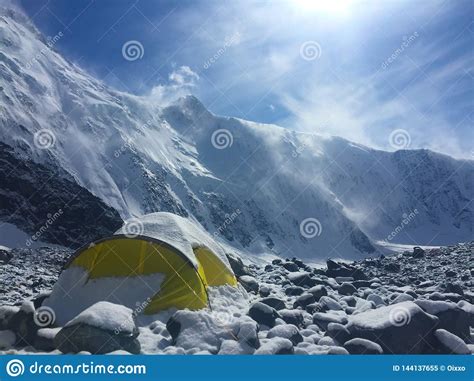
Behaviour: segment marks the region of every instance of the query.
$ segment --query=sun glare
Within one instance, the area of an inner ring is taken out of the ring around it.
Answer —
[[[297,7],[303,11],[324,13],[336,15],[345,15],[349,13],[351,5],[354,3],[354,0],[292,0],[291,2]]]

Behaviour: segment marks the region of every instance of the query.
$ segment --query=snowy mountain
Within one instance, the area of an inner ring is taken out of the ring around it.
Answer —
[[[391,243],[440,245],[473,239],[474,212],[471,200],[474,193],[474,161],[458,160],[426,150],[409,150],[392,153],[371,149],[340,138],[300,133],[275,126],[213,115],[194,97],[188,96],[167,107],[162,107],[147,96],[136,96],[113,90],[61,56],[54,48],[54,39],[46,41],[26,17],[14,11],[0,9],[0,153],[13,152],[16,158],[35,163],[51,171],[55,182],[65,184],[65,180],[86,192],[96,215],[84,219],[80,206],[75,209],[75,220],[87,229],[96,229],[105,212],[107,231],[121,218],[126,219],[155,211],[167,211],[194,219],[216,237],[240,250],[255,254],[270,253],[316,259],[331,257],[357,258],[374,252],[377,241],[387,240]],[[3,181],[0,186],[0,221],[14,224],[32,235],[44,224],[45,205],[62,187],[52,187],[31,206],[31,211],[11,219],[5,200],[15,198],[14,190],[4,191]],[[39,176],[28,200],[42,190],[42,181],[52,181]],[[11,178],[29,176],[21,171],[8,171]],[[71,228],[58,219],[54,226],[63,230]],[[51,214],[59,207],[57,203],[48,207]],[[59,196],[67,204],[68,190]]]

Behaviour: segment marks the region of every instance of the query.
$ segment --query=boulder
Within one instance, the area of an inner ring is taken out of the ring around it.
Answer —
[[[297,286],[290,286],[286,288],[285,289],[284,291],[286,295],[291,296],[296,296],[300,295],[305,291],[304,288]]]
[[[271,288],[267,286],[261,286],[259,290],[259,295],[262,297],[268,297],[271,293]]]
[[[259,302],[263,303],[277,310],[281,310],[286,308],[286,304],[285,303],[282,299],[275,297],[267,297],[259,300]]]
[[[345,282],[339,287],[338,292],[339,294],[344,295],[352,295],[357,292],[357,289],[350,283]]]
[[[316,301],[320,301],[319,300],[322,296],[326,296],[328,295],[327,290],[323,285],[317,285],[313,287],[312,287],[306,291],[311,294],[312,294]]]
[[[14,345],[16,341],[16,336],[14,332],[10,330],[0,330],[0,349],[11,349]]]
[[[343,309],[339,302],[328,296],[324,296],[320,298],[319,302],[325,310],[335,310],[333,311],[343,310]]]
[[[40,327],[36,324],[35,319],[35,311],[34,304],[30,301],[25,301],[20,308],[17,313],[10,317],[7,328],[15,333],[17,341],[15,345],[24,346],[33,346],[36,337],[36,333]]]
[[[316,281],[312,277],[310,273],[306,272],[292,272],[294,273],[289,273],[287,277],[295,286],[310,287],[314,286],[316,285]]]
[[[418,259],[423,258],[425,255],[425,251],[420,247],[414,247],[413,250],[412,257]]]
[[[279,317],[278,312],[273,308],[266,304],[260,302],[256,302],[252,304],[249,310],[248,315],[259,324],[262,324],[270,328],[274,326],[276,318]]]
[[[112,352],[118,350],[124,350],[131,353],[136,354],[140,353],[140,344],[137,339],[139,331],[134,321],[132,310],[124,306],[102,301],[93,305],[86,309],[66,324],[54,337],[54,344],[57,349],[64,353],[77,353],[82,351],[86,351],[95,354],[102,354]]]
[[[439,352],[443,354],[464,354],[466,355],[471,354],[471,351],[463,340],[454,334],[443,329],[437,329],[434,334],[437,340]]]
[[[236,336],[239,342],[243,343],[247,346],[254,349],[259,348],[260,342],[258,335],[258,330],[259,328],[257,323],[250,319],[242,321],[238,326],[236,330],[237,332]]]
[[[270,339],[262,339],[260,348],[255,351],[254,354],[259,355],[265,355],[286,354],[294,354],[294,348],[292,342],[288,339],[279,337],[275,337]]]
[[[299,269],[298,265],[292,262],[286,262],[282,264],[282,268],[283,266],[287,271],[292,272],[298,272],[299,270]]]
[[[247,275],[243,275],[238,278],[238,279],[240,283],[244,288],[247,292],[251,292],[258,293],[259,289],[259,284],[255,278],[251,276]]]
[[[56,328],[42,328],[38,330],[34,345],[35,349],[42,351],[46,351],[49,352],[55,350],[56,348],[54,341],[55,337],[61,329],[60,327]]]
[[[219,355],[245,355],[252,354],[255,352],[255,348],[253,348],[242,342],[240,342],[233,340],[228,340],[230,339],[226,340],[223,340],[221,344],[220,348],[218,352]]]
[[[360,313],[349,317],[349,322],[347,327],[353,337],[362,338],[375,342],[380,345],[385,353],[406,354],[411,354],[430,353],[430,342],[435,329],[439,321],[437,317],[426,313],[423,309],[413,302],[404,302]]]
[[[255,323],[247,317],[243,320],[229,321],[228,324],[223,324],[222,320],[205,310],[192,311],[188,310],[177,310],[170,318],[167,322],[166,327],[171,336],[173,345],[184,349],[188,351],[196,348],[202,351],[206,351],[214,354],[218,353],[222,340],[235,340],[241,328],[250,332],[256,326],[250,324],[247,326],[241,327],[242,324],[249,322]],[[254,337],[253,333],[249,338],[251,342]],[[243,341],[243,334],[240,341]]]
[[[329,323],[327,326],[326,335],[327,335],[332,338],[337,342],[342,344],[349,340],[351,337],[351,335],[347,328],[343,325],[339,323]]]
[[[12,318],[15,314],[17,314],[20,309],[19,307],[15,306],[11,306],[5,305],[7,306],[0,306],[0,330],[6,330],[9,325]]]
[[[419,300],[414,302],[423,309],[426,313],[436,316],[439,320],[437,328],[446,330],[460,337],[464,340],[469,341],[470,339],[470,323],[469,314],[462,308],[453,302],[445,301]]]
[[[329,313],[318,313],[320,312],[313,314],[313,323],[320,327],[321,329],[326,331],[329,324],[330,323],[338,323],[343,325],[347,323],[349,319],[345,316],[341,314]]]
[[[278,325],[270,329],[267,334],[267,338],[272,338],[277,337],[289,339],[294,345],[296,345],[304,340],[298,329],[295,325],[291,324],[281,324],[283,325]]]
[[[304,325],[304,318],[303,311],[299,310],[295,310],[283,309],[284,310],[279,310],[278,312],[281,318],[285,323],[294,325],[298,327],[303,327]]]
[[[354,338],[344,343],[344,348],[351,354],[383,354],[383,350],[380,345],[372,341],[366,339],[358,338]]]
[[[301,307],[304,309],[306,306],[315,302],[315,299],[313,295],[309,293],[304,293],[296,299],[293,305],[293,308],[297,309],[295,308]]]
[[[326,275],[333,278],[338,277],[351,277],[356,280],[367,280],[367,277],[360,268],[358,268],[342,263],[338,263],[332,260],[327,260],[327,266]]]
[[[239,277],[246,275],[252,275],[248,267],[244,265],[244,264],[241,259],[237,255],[233,254],[226,253],[226,256],[233,271],[236,276]]]
[[[385,271],[390,272],[400,272],[400,268],[401,269],[399,264],[391,262],[391,263],[386,264],[384,267]]]

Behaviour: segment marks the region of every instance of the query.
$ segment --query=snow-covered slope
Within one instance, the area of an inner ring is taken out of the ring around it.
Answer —
[[[445,244],[472,238],[474,220],[471,200],[474,192],[473,161],[461,161],[425,150],[388,153],[353,144],[343,139],[294,132],[283,128],[213,115],[194,97],[189,96],[166,108],[154,103],[152,98],[135,96],[110,89],[48,47],[48,43],[25,17],[3,8],[0,19],[0,140],[20,155],[24,155],[43,165],[58,169],[58,177],[64,172],[73,177],[78,184],[118,211],[124,219],[156,211],[167,211],[199,221],[206,230],[235,247],[256,254],[272,252],[283,255],[318,259],[330,257],[353,258],[373,252],[373,242],[386,239],[396,243]]]

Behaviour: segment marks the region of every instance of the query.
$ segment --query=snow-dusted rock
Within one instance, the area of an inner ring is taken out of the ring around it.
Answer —
[[[294,348],[292,342],[288,339],[279,337],[275,337],[270,339],[262,339],[260,348],[255,351],[254,354],[259,355],[264,355],[285,354],[294,354]]]
[[[313,314],[313,323],[320,327],[322,329],[326,331],[329,323],[333,323],[346,324],[348,321],[347,317],[343,314],[329,313],[318,313],[320,312]]]
[[[339,294],[344,295],[352,295],[357,292],[357,289],[350,283],[344,282],[339,288],[338,290]]]
[[[275,309],[271,307],[266,304],[259,302],[255,302],[257,303],[252,304],[249,310],[248,315],[258,323],[264,325],[268,327],[273,327],[275,324],[275,318],[279,317],[278,313]]]
[[[343,309],[339,302],[328,296],[322,296],[319,301],[320,304],[327,310],[335,310],[333,311],[343,310]]]
[[[286,304],[285,303],[282,299],[275,297],[267,297],[259,300],[259,302],[263,303],[277,310],[281,310],[286,308]]]
[[[450,332],[447,331],[447,330],[441,329],[436,330],[434,335],[438,341],[439,345],[439,349],[441,353],[452,354],[470,354],[471,352],[467,345],[462,339]]]
[[[304,316],[303,311],[299,310],[282,309],[284,310],[279,310],[278,312],[281,318],[288,324],[292,324],[298,327],[302,327],[304,324]]]
[[[397,304],[387,306],[353,315],[349,316],[349,323],[347,327],[353,337],[362,338],[376,342],[381,346],[385,353],[423,353],[430,350],[426,346],[439,320],[438,318],[425,312],[417,305],[413,302],[404,302]],[[425,340],[420,340],[421,336]]]
[[[312,294],[316,301],[320,301],[318,300],[323,296],[327,296],[327,289],[322,285],[317,285],[313,287],[312,287],[306,291],[311,294]]]
[[[413,301],[414,299],[414,297],[406,293],[401,293],[395,297],[391,303],[391,304],[395,304],[408,301]]]
[[[11,306],[5,305],[7,306],[0,306],[0,330],[5,329],[7,328],[12,317],[19,311],[19,307],[15,306]]]
[[[0,333],[0,349],[8,349],[12,348],[16,341],[16,336],[14,332],[10,330],[1,330]]]
[[[211,353],[217,353],[223,340],[230,339],[235,339],[234,331],[227,326],[212,318],[211,314],[204,310],[195,311],[183,310],[179,310],[169,319],[166,326],[173,340],[173,345],[183,348],[186,350],[197,348],[208,351]]]
[[[61,329],[60,326],[56,328],[42,328],[38,330],[34,345],[35,349],[43,351],[48,351],[48,352],[52,351],[56,349],[54,342],[54,338]]]
[[[132,310],[124,306],[106,302],[98,302],[82,312],[70,321],[58,332],[54,338],[55,347],[64,353],[76,353],[84,350],[96,354],[108,353],[117,350],[121,349],[135,354],[140,352],[140,344],[136,338],[140,333],[135,323]]]
[[[368,295],[366,299],[367,301],[372,302],[377,306],[385,305],[385,303],[383,299],[380,295],[373,293],[372,293]]]
[[[240,284],[244,287],[246,291],[251,292],[258,293],[259,289],[259,284],[255,278],[251,276],[247,275],[243,275],[238,278]]]
[[[358,338],[354,338],[344,343],[344,348],[351,354],[382,354],[383,350],[380,345],[372,341],[366,339]]]
[[[470,324],[469,315],[466,311],[456,304],[452,302],[446,301],[418,300],[414,302],[428,313],[437,317],[438,317],[439,321],[437,328],[444,329],[460,337],[464,340],[470,340],[470,333],[469,328]]]
[[[309,293],[305,293],[301,295],[294,301],[293,308],[295,308],[295,309],[299,307],[305,308],[306,306],[315,302],[315,299],[313,295]]]
[[[12,316],[9,321],[7,328],[11,330],[15,333],[17,340],[16,344],[21,345],[33,346],[35,339],[37,330],[41,327],[35,322],[35,311],[34,304],[30,301],[24,301],[17,313]]]
[[[343,325],[339,323],[335,323],[331,322],[327,326],[326,334],[337,342],[342,344],[349,340],[351,337],[351,335],[348,329]]]
[[[284,324],[282,325],[278,325],[269,330],[267,334],[267,338],[271,338],[278,337],[289,339],[293,344],[293,345],[297,345],[298,343],[303,341],[303,338],[298,329],[295,325],[289,324]]]
[[[255,352],[255,348],[252,347],[248,345],[243,342],[239,342],[234,340],[223,340],[218,353],[218,354],[223,355],[235,355],[248,354],[252,354]]]
[[[249,320],[244,320],[239,323],[236,329],[237,333],[236,335],[239,342],[243,342],[246,345],[252,348],[258,348],[260,345],[258,334],[258,330],[259,328],[257,323],[249,318],[246,318]]]

